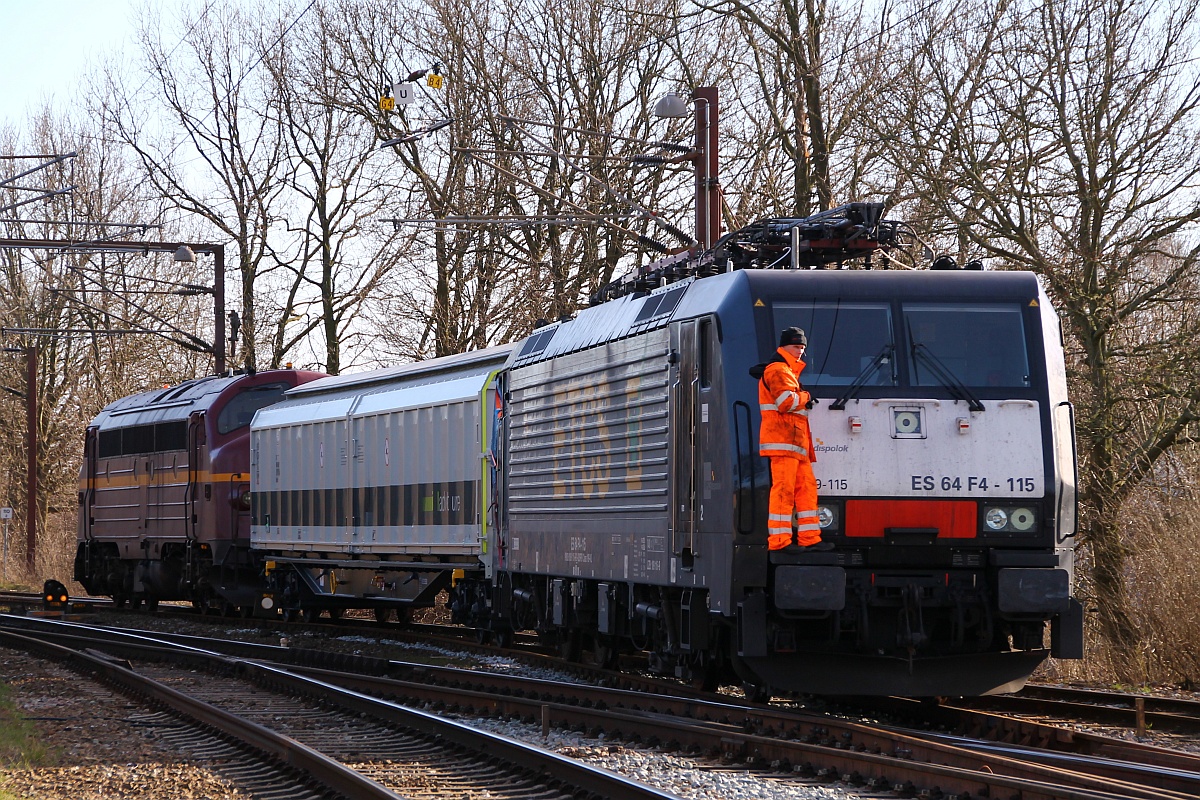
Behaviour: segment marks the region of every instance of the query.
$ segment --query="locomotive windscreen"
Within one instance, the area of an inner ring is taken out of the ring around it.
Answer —
[[[856,302],[777,302],[774,306],[775,330],[796,326],[808,331],[809,345],[805,357],[807,365],[803,379],[806,386],[850,385],[867,369],[881,352],[893,345],[892,311],[889,304]],[[883,386],[895,385],[897,378],[890,361],[876,371],[866,380],[866,385]]]
[[[283,399],[283,395],[291,386],[285,383],[273,383],[250,388],[232,398],[220,412],[218,419],[218,433],[223,434],[250,425],[256,411],[267,406],[272,405]]]
[[[967,387],[1030,387],[1030,372],[1020,305],[1012,304],[909,304],[903,306],[905,329],[910,340],[909,347],[916,357],[910,359],[914,386],[934,386],[942,384],[934,364],[942,366]]]
[[[793,325],[805,329],[809,338],[803,384],[810,387],[849,385],[859,380],[863,386],[942,386],[949,380],[974,388],[1029,388],[1031,380],[1021,304],[1011,303],[966,303],[898,302],[899,326],[895,326],[892,302],[782,301],[774,303],[774,332]]]

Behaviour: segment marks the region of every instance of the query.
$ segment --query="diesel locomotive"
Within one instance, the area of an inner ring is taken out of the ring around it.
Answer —
[[[901,234],[873,204],[853,204],[813,218],[766,220],[726,236],[707,252],[665,258],[602,290],[592,306],[509,345],[385,370],[305,381],[258,411],[250,428],[248,542],[236,549],[240,567],[203,584],[241,608],[251,591],[257,613],[312,614],[370,607],[380,619],[431,603],[446,589],[453,618],[503,642],[515,631],[533,630],[567,656],[614,665],[622,652],[644,652],[651,669],[709,686],[737,680],[759,699],[777,691],[921,696],[986,694],[1017,689],[1044,658],[1082,656],[1082,607],[1073,595],[1076,476],[1073,428],[1058,320],[1034,274],[966,269],[899,270],[885,255]],[[803,385],[815,398],[810,414],[825,552],[768,551],[766,526],[770,470],[758,453],[758,386],[748,370],[773,354],[780,329],[794,326],[809,332]],[[195,586],[187,557],[157,565],[161,546],[139,518],[127,521],[125,551],[143,559],[128,578],[91,581],[101,593]],[[117,564],[117,556],[97,557],[95,532],[81,540],[79,564]]]
[[[256,410],[279,401],[287,390],[323,374],[290,369],[265,371],[254,375],[210,376],[119,399],[105,407],[87,427],[78,488],[79,509],[74,577],[90,594],[110,596],[120,605],[156,604],[161,600],[190,600],[200,607],[253,609],[260,568],[249,552],[250,514],[249,448],[250,423]]]

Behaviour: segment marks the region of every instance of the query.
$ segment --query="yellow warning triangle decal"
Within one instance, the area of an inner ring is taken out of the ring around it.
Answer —
[[[754,305],[756,306],[754,307],[765,307],[765,306],[764,302],[760,299],[758,299]]]
[[[1031,307],[1039,307],[1039,303],[1035,297],[1034,299],[1032,299],[1029,305]]]

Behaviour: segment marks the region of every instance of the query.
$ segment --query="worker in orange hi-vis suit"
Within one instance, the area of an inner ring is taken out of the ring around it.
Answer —
[[[762,421],[760,432],[760,455],[770,457],[772,480],[768,521],[768,548],[773,551],[791,547],[794,537],[799,548],[807,550],[830,550],[833,544],[821,541],[817,505],[817,487],[811,464],[815,459],[808,422],[808,407],[812,397],[801,385],[799,377],[806,364],[801,359],[806,349],[807,337],[802,329],[792,327],[782,331],[777,355],[772,361],[753,368],[750,373],[759,379],[759,399]]]

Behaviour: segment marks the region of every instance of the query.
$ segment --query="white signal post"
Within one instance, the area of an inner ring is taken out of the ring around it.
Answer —
[[[9,529],[9,523],[13,516],[13,508],[9,507],[2,507],[0,510],[0,518],[3,522],[3,570],[0,576],[7,581],[7,571],[8,551],[9,537],[8,533]]]

